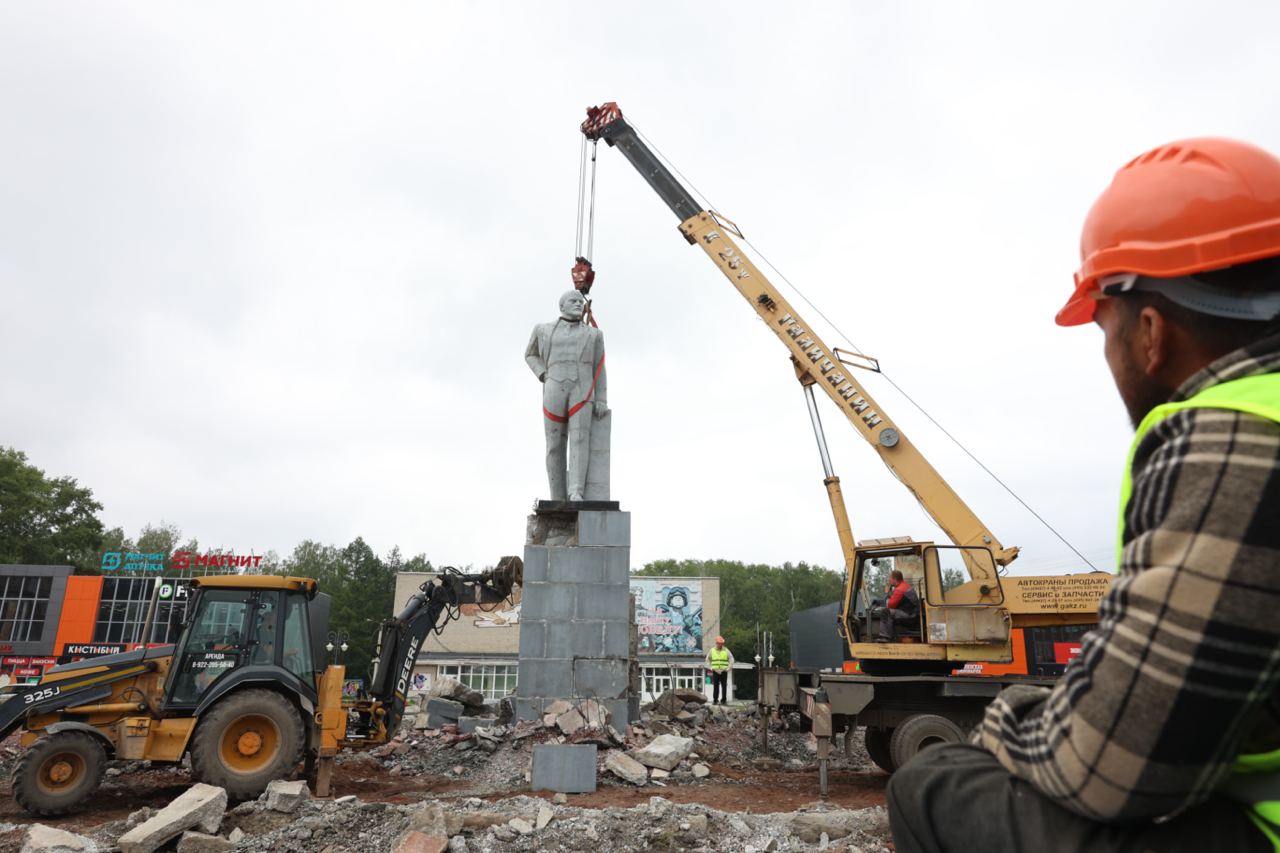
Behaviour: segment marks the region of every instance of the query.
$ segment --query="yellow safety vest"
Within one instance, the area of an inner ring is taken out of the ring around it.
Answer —
[[[1132,492],[1132,465],[1139,444],[1148,431],[1159,422],[1177,412],[1191,408],[1218,408],[1244,412],[1280,423],[1280,372],[1247,377],[1211,386],[1185,401],[1165,404],[1154,408],[1139,425],[1129,452],[1122,480],[1117,546],[1117,574],[1124,545],[1125,515]],[[1247,805],[1249,817],[1272,843],[1275,850],[1280,852],[1280,749],[1268,752],[1238,756],[1234,774],[1223,790],[1224,794]]]
[[[729,663],[730,653],[727,647],[723,649],[712,648],[710,652],[711,664],[712,671],[724,671],[729,669]]]

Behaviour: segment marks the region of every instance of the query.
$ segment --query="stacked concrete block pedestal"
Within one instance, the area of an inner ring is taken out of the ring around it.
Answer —
[[[517,719],[539,719],[544,708],[558,700],[598,699],[610,710],[614,727],[623,727],[633,718],[630,685],[630,625],[632,614],[629,592],[630,513],[618,511],[546,511],[530,516],[524,563],[516,708]]]

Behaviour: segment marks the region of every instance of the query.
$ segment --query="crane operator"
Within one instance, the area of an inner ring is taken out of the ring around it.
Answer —
[[[899,625],[909,626],[915,625],[918,631],[919,615],[919,596],[900,570],[894,569],[890,574],[890,580],[887,591],[888,597],[879,619],[879,635],[876,642],[883,643],[895,642],[897,638]]]

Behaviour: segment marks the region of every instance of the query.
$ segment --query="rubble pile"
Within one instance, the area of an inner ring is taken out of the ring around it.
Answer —
[[[406,708],[406,719],[412,720],[412,728],[417,730],[442,728],[448,725],[454,725],[467,732],[478,726],[495,724],[500,709],[486,703],[483,694],[468,687],[455,679],[442,676],[422,698],[426,701]],[[507,702],[503,704],[507,722],[511,719],[513,706]]]
[[[190,784],[186,769],[176,766],[146,768],[146,762],[111,762],[103,791],[154,778],[163,794],[121,820],[92,814],[36,823],[16,809],[0,816],[20,823],[0,823],[0,853],[46,853],[106,851],[125,853],[221,853],[227,851],[326,853],[393,850],[397,853],[490,852],[549,850],[631,851],[649,850],[882,852],[890,836],[876,781],[870,797],[851,801],[870,808],[846,809],[794,797],[780,805],[776,786],[760,788],[761,773],[786,787],[815,770],[816,742],[791,719],[771,719],[768,753],[761,748],[761,719],[754,708],[709,706],[697,691],[669,691],[643,709],[641,719],[630,726],[615,726],[605,706],[592,700],[549,703],[540,720],[513,722],[510,703],[484,704],[479,693],[442,679],[434,694],[416,698],[396,739],[372,752],[346,751],[338,755],[338,797],[312,800],[303,781],[275,781],[257,801],[229,804],[222,789]],[[529,793],[534,747],[545,744],[595,744],[597,757],[596,792],[580,794]],[[849,754],[834,749],[832,765],[861,778],[883,779],[867,757],[858,731]]]
[[[675,803],[656,795],[631,808],[586,809],[523,795],[489,802],[477,798],[403,805],[359,801],[354,795],[324,801],[293,797],[275,798],[269,793],[224,812],[205,809],[196,817],[187,813],[193,827],[163,839],[153,832],[160,814],[129,819],[134,825],[117,838],[110,829],[85,836],[36,823],[27,828],[22,850],[37,853],[61,851],[175,851],[179,853],[365,853],[370,850],[400,853],[507,853],[511,851],[628,851],[689,849],[753,853],[818,850],[855,853],[886,850],[887,813],[880,807],[850,811],[817,803],[796,812],[771,814],[728,813],[701,805]]]
[[[817,742],[800,728],[798,719],[771,719],[769,750],[761,748],[761,721],[756,707],[735,708],[708,705],[704,694],[693,690],[670,690],[642,709],[641,721],[618,729],[604,704],[588,699],[575,704],[563,700],[547,705],[540,720],[513,722],[509,703],[481,707],[456,680],[441,679],[432,694],[422,697],[395,739],[371,753],[343,753],[337,762],[356,771],[364,763],[371,775],[379,768],[397,777],[442,776],[465,784],[468,793],[485,795],[517,789],[529,782],[532,746],[543,744],[596,744],[599,748],[599,785],[661,785],[696,782],[707,778],[724,783],[736,780],[717,771],[797,770],[814,766]],[[848,761],[839,749],[832,753],[833,766],[873,767],[857,734]],[[441,720],[439,711],[427,710],[440,699],[457,702],[466,709],[493,713],[460,713],[455,721]]]

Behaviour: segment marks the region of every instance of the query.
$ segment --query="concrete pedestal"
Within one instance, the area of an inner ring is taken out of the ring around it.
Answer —
[[[629,706],[631,609],[629,591],[630,513],[613,510],[540,510],[530,517],[524,563],[516,709],[517,719],[540,719],[544,708],[559,699],[576,703],[591,697],[608,706],[615,728],[621,729],[633,719]]]

